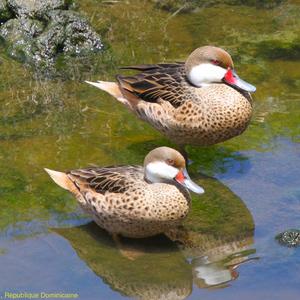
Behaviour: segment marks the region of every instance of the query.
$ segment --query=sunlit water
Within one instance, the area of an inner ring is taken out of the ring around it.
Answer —
[[[8,58],[3,49],[0,55],[1,64],[0,81],[0,177],[0,263],[1,269],[0,292],[53,292],[78,293],[81,299],[122,299],[126,297],[149,299],[296,299],[300,296],[299,249],[281,247],[274,238],[277,233],[290,228],[300,228],[300,127],[299,123],[300,109],[300,62],[289,47],[299,32],[299,6],[295,0],[270,10],[243,6],[227,6],[205,7],[191,14],[176,15],[156,9],[149,2],[125,1],[112,5],[105,5],[96,1],[84,1],[81,7],[95,28],[102,32],[111,47],[104,56],[99,55],[88,68],[71,67],[67,79],[43,80],[23,66]],[[119,65],[182,60],[195,48],[206,43],[225,47],[233,55],[237,72],[244,79],[256,85],[254,115],[251,124],[244,134],[227,142],[208,148],[187,147],[192,163],[190,167],[191,176],[206,189],[204,196],[193,196],[193,207],[184,229],[167,238],[163,236],[139,241],[122,240],[139,253],[133,262],[122,255],[109,236],[95,225],[78,207],[72,196],[55,185],[43,171],[43,167],[61,170],[86,166],[93,163],[100,165],[141,163],[146,153],[158,145],[173,145],[148,125],[139,120],[109,96],[83,83],[84,79],[113,79]],[[277,50],[278,40],[284,40],[286,49]]]

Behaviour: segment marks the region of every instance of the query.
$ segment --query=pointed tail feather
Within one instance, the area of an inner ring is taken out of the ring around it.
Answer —
[[[105,91],[114,97],[118,100],[122,102],[126,101],[126,99],[124,99],[123,95],[117,83],[113,82],[100,81],[94,82],[89,81],[85,81],[85,82],[98,88]]]
[[[68,176],[66,173],[61,172],[52,170],[45,168],[44,169],[50,176],[55,183],[61,187],[67,190],[68,190],[76,195],[78,195],[79,191],[78,189]]]
[[[135,96],[133,95],[127,95],[127,92],[125,96],[124,94],[123,88],[121,91],[121,89],[118,83],[114,82],[101,81],[93,82],[89,81],[85,81],[85,82],[98,88],[104,91],[105,91],[115,98],[120,102],[124,104],[130,108],[131,110],[133,102],[136,102]],[[133,97],[135,101],[132,100]]]

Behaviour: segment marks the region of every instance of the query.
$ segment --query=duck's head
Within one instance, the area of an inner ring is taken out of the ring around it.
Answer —
[[[194,183],[189,176],[186,169],[186,165],[184,157],[177,151],[171,148],[167,147],[159,147],[149,152],[144,161],[145,176],[146,180],[152,183],[157,183],[162,182],[179,184],[192,191],[199,194],[205,193],[204,192],[203,188]]]
[[[231,56],[224,50],[220,48],[212,46],[205,46],[195,49],[190,55],[186,61],[185,65],[185,69],[187,76],[188,80],[195,86],[200,87],[206,86],[213,83],[224,83],[243,91],[250,92],[255,92],[256,88],[252,85],[244,81],[236,74]]]

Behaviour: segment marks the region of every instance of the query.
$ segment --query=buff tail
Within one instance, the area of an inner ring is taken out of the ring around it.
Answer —
[[[45,168],[44,169],[50,176],[55,183],[64,189],[65,189],[71,192],[77,196],[81,195],[80,194],[79,190],[68,176],[66,173],[61,172],[52,170]]]
[[[108,93],[122,103],[126,105],[129,105],[128,101],[125,99],[120,89],[118,84],[114,82],[98,81],[97,82],[85,81],[85,82],[98,88]]]
[[[137,104],[139,100],[138,99],[134,94],[121,87],[118,83],[114,82],[100,81],[95,82],[85,81],[85,82],[98,88],[106,92],[128,107],[129,109],[134,110],[135,105]]]

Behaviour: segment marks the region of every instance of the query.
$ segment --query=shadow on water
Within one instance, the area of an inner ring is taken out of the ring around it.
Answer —
[[[113,289],[124,295],[141,299],[184,299],[192,292],[193,284],[200,288],[217,288],[226,287],[230,281],[237,279],[239,265],[252,259],[251,255],[256,252],[253,248],[254,223],[251,214],[243,202],[233,193],[218,181],[210,178],[202,177],[200,182],[208,192],[203,196],[193,198],[193,210],[182,226],[162,235],[146,239],[134,239],[122,238],[121,242],[124,247],[130,248],[132,252],[136,252],[135,258],[128,258],[116,245],[108,233],[101,229],[94,222],[84,225],[71,228],[64,228],[52,229],[57,233],[67,239],[78,255],[89,267],[98,276]]]
[[[214,176],[217,172],[221,177],[224,173],[227,177],[232,177],[239,176],[248,172],[251,168],[251,163],[246,155],[223,145],[216,145],[208,147],[193,147],[189,146],[185,148],[191,161],[189,169],[195,172],[209,176]],[[127,147],[126,152],[128,151],[127,157],[125,153],[121,156],[126,158],[133,153],[138,157],[142,163],[145,154],[157,147],[168,146],[179,150],[177,146],[171,143],[167,140],[159,137],[157,139],[133,143]]]

